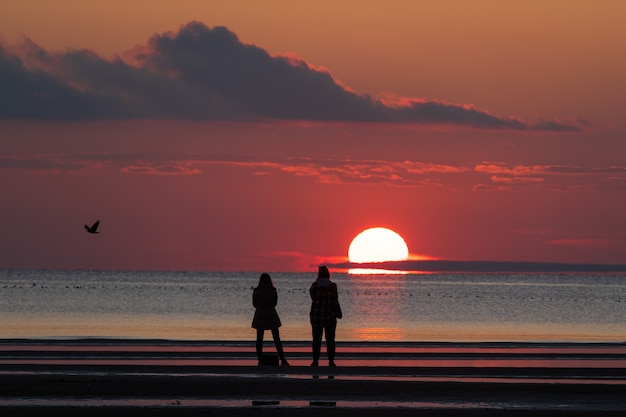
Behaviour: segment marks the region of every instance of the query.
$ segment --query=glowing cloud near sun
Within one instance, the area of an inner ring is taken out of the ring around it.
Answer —
[[[352,241],[348,250],[348,258],[351,263],[363,263],[376,262],[399,261],[408,259],[409,253],[408,247],[404,239],[397,233],[389,229],[381,227],[376,227],[365,230],[358,234]]]

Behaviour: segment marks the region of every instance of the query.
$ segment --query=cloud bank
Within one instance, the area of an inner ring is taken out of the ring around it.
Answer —
[[[224,158],[202,153],[131,153],[91,152],[87,153],[46,153],[0,156],[0,172],[10,170],[28,172],[35,174],[109,174],[120,173],[130,175],[201,175],[216,166],[228,167],[248,171],[249,175],[262,176],[286,175],[312,179],[317,182],[327,184],[341,184],[382,185],[396,187],[443,187],[457,190],[470,189],[477,191],[518,191],[538,189],[558,191],[611,191],[623,192],[626,188],[626,166],[589,167],[566,165],[522,165],[510,166],[501,162],[484,162],[473,167],[460,165],[439,164],[410,160],[397,161],[335,158],[312,158],[276,157],[269,160],[245,157]]]
[[[242,43],[234,33],[223,27],[210,28],[197,21],[182,26],[179,31],[155,35],[147,43],[112,60],[103,59],[92,51],[82,50],[52,53],[27,40],[18,46],[0,46],[0,118],[79,121],[87,120],[164,119],[199,120],[298,120],[334,122],[437,124],[495,129],[559,131],[579,131],[579,126],[543,119],[534,125],[514,118],[498,117],[476,107],[415,98],[398,98],[393,101],[357,94],[334,79],[328,70],[314,67],[302,59],[291,55],[272,55],[260,47]]]

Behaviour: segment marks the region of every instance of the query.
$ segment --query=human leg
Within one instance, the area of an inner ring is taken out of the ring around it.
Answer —
[[[260,362],[262,354],[263,346],[264,330],[260,329],[257,329],[256,348],[257,357]]]
[[[319,361],[323,331],[323,327],[318,327],[312,326],[312,347],[313,361],[312,366],[317,366]]]
[[[326,326],[324,330],[325,334],[327,353],[329,361],[329,366],[335,366],[335,362],[334,362],[336,346],[335,342],[336,324],[331,324],[333,325]]]
[[[285,357],[282,344],[280,337],[279,330],[279,328],[275,328],[271,330],[276,349],[280,359],[283,366],[287,366],[289,365],[285,358]]]

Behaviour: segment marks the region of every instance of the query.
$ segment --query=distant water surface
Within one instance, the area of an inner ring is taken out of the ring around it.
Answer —
[[[626,274],[449,274],[360,276],[336,273],[332,278],[338,285],[344,317],[338,324],[338,339],[348,341],[523,341],[626,342]],[[252,306],[252,289],[257,283],[260,273],[237,272],[55,271],[0,270],[0,338],[31,337],[60,338],[89,337],[107,337],[207,340],[249,340],[254,338],[254,331],[250,326],[254,310]],[[272,273],[272,278],[279,292],[278,311],[282,321],[281,335],[284,340],[310,340],[308,314],[310,303],[308,288],[315,277],[313,273]]]

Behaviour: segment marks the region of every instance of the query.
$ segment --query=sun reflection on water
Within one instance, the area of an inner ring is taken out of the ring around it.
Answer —
[[[353,335],[356,340],[375,341],[395,341],[400,340],[404,337],[400,328],[392,327],[368,327],[366,328],[357,328],[353,329]]]
[[[396,270],[383,269],[365,268],[352,268],[348,270],[348,274],[355,275],[405,275],[409,273],[408,271]]]
[[[352,301],[348,312],[351,316],[360,318],[359,323],[346,323],[348,337],[353,340],[376,341],[397,341],[406,339],[406,329],[402,328],[403,319],[401,313],[403,305],[408,301],[404,299],[406,294],[405,287],[407,274],[402,271],[385,270],[381,273],[377,268],[369,270],[359,270],[357,274],[349,274]]]

